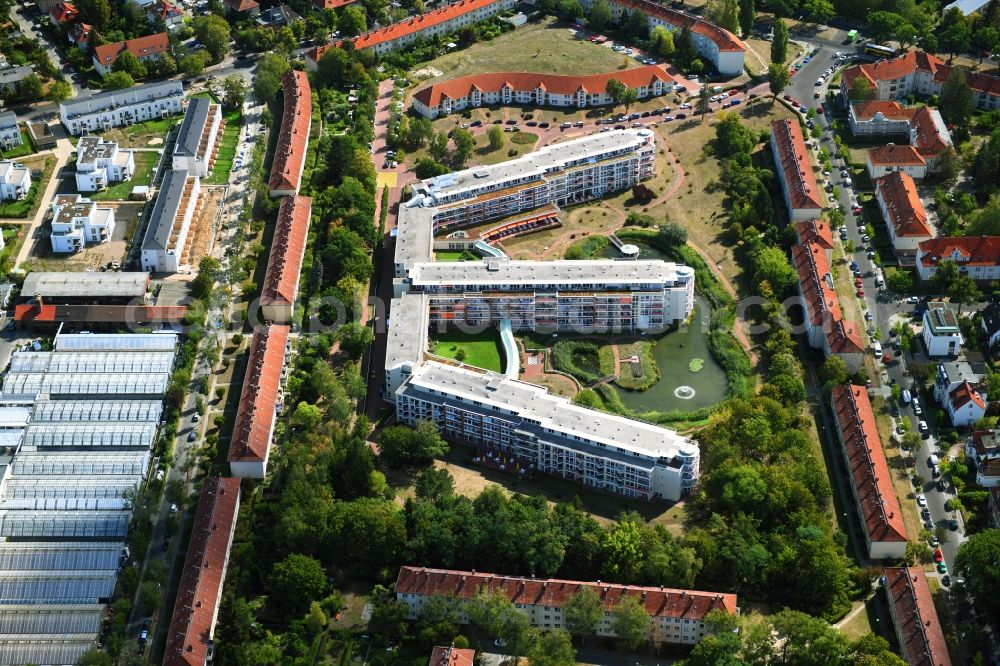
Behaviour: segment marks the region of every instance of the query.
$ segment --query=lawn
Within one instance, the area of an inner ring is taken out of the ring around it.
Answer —
[[[18,218],[22,219],[32,217],[42,203],[40,193],[44,191],[54,171],[56,159],[51,155],[42,155],[24,160],[25,165],[34,172],[42,171],[41,178],[32,177],[32,184],[28,194],[23,200],[11,201],[0,204],[0,218]]]
[[[29,155],[35,152],[32,145],[28,132],[24,130],[20,130],[21,140],[21,145],[15,147],[6,151],[0,149],[0,159],[13,159]]]
[[[213,171],[211,175],[204,179],[203,184],[214,185],[227,183],[234,160],[241,127],[242,118],[239,109],[226,113],[224,117],[226,123],[221,140],[221,143]]]
[[[498,372],[502,371],[502,364],[503,356],[498,332],[494,330],[489,330],[476,334],[468,334],[455,330],[450,330],[433,335],[432,353],[446,358],[457,359],[460,350],[465,353],[463,363],[484,369]]]
[[[442,262],[457,262],[462,260],[463,252],[461,251],[437,251],[435,254],[435,261]]]
[[[538,23],[525,25],[503,36],[503,49],[494,41],[477,43],[459,52],[450,53],[419,65],[414,74],[420,88],[429,82],[488,72],[510,71],[570,75],[596,74],[639,66],[638,61],[614,51],[608,46],[597,45],[577,38],[575,29],[551,17]],[[433,75],[435,69],[442,74]]]
[[[112,200],[121,201],[128,200],[133,187],[150,184],[153,171],[160,157],[159,153],[143,151],[134,151],[135,171],[131,180],[119,182],[101,191],[86,195],[93,200],[106,201]]]

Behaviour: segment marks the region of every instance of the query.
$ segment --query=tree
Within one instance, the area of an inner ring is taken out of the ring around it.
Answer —
[[[687,242],[688,233],[686,227],[674,222],[666,222],[660,226],[657,236],[659,241],[667,247],[672,249],[684,246]]]
[[[952,260],[941,260],[938,264],[931,280],[938,289],[943,293],[948,292],[953,284],[959,277],[959,270],[957,264]]]
[[[675,63],[681,70],[687,70],[691,65],[697,54],[694,44],[693,35],[690,28],[686,22],[685,22],[680,31],[676,43]]]
[[[768,76],[769,90],[775,99],[779,96],[788,84],[790,80],[790,74],[787,67],[783,64],[775,63],[771,63],[768,69]]]
[[[197,17],[192,23],[196,37],[204,46],[211,58],[212,64],[221,62],[229,50],[230,28],[226,20],[215,14],[210,15]]]
[[[414,166],[414,172],[417,178],[424,179],[448,173],[451,171],[448,167],[433,159],[424,157],[417,160]]]
[[[982,64],[984,57],[993,53],[1000,49],[1000,30],[990,25],[983,25],[972,36],[972,44],[975,46],[979,56],[979,63]]]
[[[323,412],[316,406],[306,402],[300,401],[290,418],[290,425],[306,432],[311,431],[320,425],[323,420]]]
[[[611,98],[614,106],[623,105],[628,109],[637,99],[636,91],[630,88],[620,81],[616,79],[610,79],[606,85],[605,91]]]
[[[499,150],[504,144],[504,134],[500,126],[496,125],[491,125],[487,131],[487,134],[489,142],[489,147],[491,151]]]
[[[632,36],[637,40],[647,40],[649,33],[649,18],[643,11],[637,9],[633,11],[626,13],[622,22],[622,30],[627,34]]]
[[[594,0],[587,14],[587,19],[589,28],[598,32],[602,31],[610,22],[612,17],[610,6],[607,0]]]
[[[428,152],[433,159],[439,162],[443,162],[446,158],[449,139],[446,133],[440,131],[430,139],[428,147]]]
[[[359,359],[365,348],[374,340],[374,334],[372,329],[360,323],[354,322],[350,322],[341,326],[337,329],[336,336],[337,341],[340,342],[340,348],[346,352],[352,359]]]
[[[224,108],[232,110],[237,109],[242,109],[246,96],[246,82],[243,77],[236,75],[230,75],[225,78],[223,82],[223,94],[222,103]]]
[[[468,130],[461,128],[454,129],[451,139],[455,146],[452,162],[457,169],[463,168],[466,162],[471,155],[475,147],[475,139]]]
[[[488,592],[484,589],[467,603],[466,610],[470,622],[488,635],[504,642],[508,652],[515,655],[520,653],[527,633],[528,622],[525,614],[518,610],[502,591]]]
[[[947,146],[938,156],[936,164],[936,168],[944,184],[951,185],[955,182],[963,167],[962,160],[958,153],[952,146]]]
[[[356,5],[349,5],[342,13],[339,20],[339,27],[341,32],[346,36],[353,36],[361,34],[367,30],[367,18],[364,10]]]
[[[874,96],[875,90],[873,85],[869,79],[861,76],[857,76],[848,83],[848,96],[851,101],[858,101],[872,99]]]
[[[615,607],[612,614],[612,629],[621,645],[628,650],[635,650],[645,643],[649,636],[651,623],[651,619],[636,595],[629,595],[623,597]]]
[[[755,278],[758,284],[767,281],[776,296],[784,296],[798,281],[798,277],[796,272],[781,249],[776,247],[763,247],[754,258]]]
[[[836,14],[835,6],[828,0],[804,0],[801,8],[812,21],[820,24],[827,23],[833,19]]]
[[[740,9],[737,0],[710,0],[706,10],[710,21],[737,35],[740,31],[740,26],[739,19]]]
[[[440,436],[435,423],[428,421],[421,421],[415,429],[402,425],[390,426],[383,429],[378,440],[380,457],[389,467],[399,467],[409,465],[426,465],[431,463],[434,458],[444,455],[448,450],[448,444]]]
[[[144,79],[147,73],[146,68],[140,60],[128,50],[123,50],[118,56],[112,66],[113,71],[127,73],[134,79]]]
[[[595,634],[604,615],[604,608],[603,603],[597,593],[589,587],[580,587],[571,599],[564,605],[563,610],[564,621],[567,631],[574,636],[584,639]]]
[[[181,72],[188,77],[194,77],[202,74],[206,63],[206,54],[200,51],[181,58],[178,64]]]
[[[837,355],[830,355],[819,368],[819,377],[825,386],[840,386],[847,383],[849,375],[848,369],[845,361]]]
[[[742,36],[746,37],[751,33],[756,16],[755,5],[754,0],[742,0],[739,4],[739,23],[742,30]]]
[[[108,27],[111,17],[111,7],[108,0],[81,0],[76,3],[80,14],[80,18],[85,22],[90,24],[99,32],[103,32]]]
[[[977,285],[974,279],[966,275],[961,275],[950,285],[949,294],[951,301],[959,305],[958,314],[960,317],[963,306],[978,302],[982,299],[982,294]]]
[[[868,18],[868,22],[871,33],[871,38],[877,42],[884,42],[895,38],[902,32],[904,27],[907,22],[903,16],[897,13],[888,11],[880,10],[870,12]]]
[[[467,356],[466,350],[463,348],[459,348],[455,355],[455,360],[462,364],[466,360]]]
[[[316,635],[325,630],[328,624],[328,618],[318,601],[312,601],[304,621],[311,634]]]
[[[685,666],[742,666],[745,662],[737,658],[741,648],[741,637],[738,617],[719,611],[712,611],[705,617],[706,635],[698,643],[685,661]]]
[[[956,66],[942,86],[939,108],[944,119],[949,123],[964,129],[974,108],[973,94],[968,84],[964,70]]]
[[[278,54],[266,54],[258,61],[257,76],[253,83],[255,97],[259,100],[270,100],[275,98],[278,92],[282,87],[282,80],[284,76],[291,68],[288,58]]]
[[[47,93],[46,99],[52,102],[57,103],[66,100],[73,96],[73,88],[67,81],[60,79],[51,84]]]
[[[159,606],[162,601],[160,587],[155,581],[145,581],[139,585],[138,592],[138,603],[143,612],[149,614],[153,613]]]
[[[774,30],[774,37],[771,46],[771,63],[778,64],[784,65],[787,58],[788,44],[789,38],[787,26],[783,20],[779,18],[775,21]]]
[[[76,666],[112,666],[113,662],[111,656],[109,655],[100,648],[95,646],[80,655],[76,662]]]
[[[125,72],[113,72],[104,77],[104,78],[102,87],[106,90],[118,90],[133,87],[135,83],[131,76]]]
[[[529,635],[529,646],[527,652],[528,659],[531,666],[576,666],[576,652],[572,645],[570,636],[566,631],[555,629],[550,631],[532,630]]]
[[[449,642],[453,639],[458,632],[461,615],[457,600],[454,596],[433,596],[420,606],[417,617],[420,637],[423,642],[429,645],[438,645]]]
[[[283,616],[298,618],[308,610],[312,601],[322,599],[328,588],[327,576],[320,562],[314,558],[306,555],[294,553],[275,564],[268,578],[268,603]]]
[[[940,47],[950,54],[949,63],[957,53],[963,53],[969,50],[972,35],[969,21],[959,8],[952,8],[945,12],[937,31]]]
[[[914,285],[914,278],[912,272],[905,270],[897,269],[886,275],[886,284],[889,290],[897,294],[907,294],[913,291]]]
[[[709,87],[706,83],[700,89],[697,102],[697,112],[702,116],[701,121],[704,122],[705,118],[709,113],[711,109],[710,106],[710,92]]]

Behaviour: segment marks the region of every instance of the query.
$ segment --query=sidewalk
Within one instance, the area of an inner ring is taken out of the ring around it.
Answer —
[[[67,138],[57,139],[57,143],[55,151],[45,151],[37,154],[40,155],[53,154],[56,158],[54,170],[44,192],[39,192],[40,204],[26,231],[26,237],[14,262],[14,268],[18,268],[26,261],[35,245],[35,237],[46,215],[50,209],[49,205],[55,193],[60,181],[60,174],[74,152],[73,146]]]

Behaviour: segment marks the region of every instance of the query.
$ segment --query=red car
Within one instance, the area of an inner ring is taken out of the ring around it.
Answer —
[[[738,94],[740,90],[736,89],[731,89],[728,94],[730,95],[728,96],[734,96]]]
[[[852,211],[855,215],[859,215],[861,214],[863,210],[861,206],[855,206],[852,210]]]
[[[825,113],[825,110],[823,106],[821,105],[820,105],[817,110],[818,114],[822,114],[821,115]]]
[[[787,101],[791,101],[792,99],[791,95],[789,94],[784,94],[783,97],[783,99]]]
[[[863,285],[862,280],[860,277],[856,277],[855,282],[855,286],[860,289]]]
[[[892,358],[890,352],[886,352],[883,357],[883,363],[887,365],[892,362]]]
[[[944,559],[942,550],[939,548],[934,551],[934,560],[937,564],[938,563],[942,562]]]
[[[863,288],[858,288],[857,291],[857,297],[862,298],[865,296]]]

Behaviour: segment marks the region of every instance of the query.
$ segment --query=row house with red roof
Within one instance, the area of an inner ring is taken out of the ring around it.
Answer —
[[[252,339],[242,391],[233,429],[228,457],[231,473],[234,477],[260,479],[265,478],[277,412],[281,409],[282,387],[285,376],[285,365],[289,347],[289,327],[284,325],[264,325],[256,328]]]
[[[303,196],[289,196],[281,199],[260,299],[263,318],[267,321],[282,324],[290,324],[292,320],[310,222],[312,198]]]
[[[894,100],[903,99],[912,94],[925,98],[940,94],[944,84],[954,71],[954,67],[934,56],[920,51],[914,51],[891,59],[849,67],[843,71],[841,93],[845,103],[851,102],[851,89],[856,81],[866,80],[871,89],[870,99],[881,100]],[[966,80],[973,94],[973,102],[979,110],[1000,109],[1000,78],[980,73],[966,71]]]
[[[311,126],[311,112],[312,108],[311,89],[307,76],[304,71],[290,70],[283,77],[284,108],[277,145],[275,149],[268,185],[269,195],[273,197],[297,195],[300,187]]]
[[[744,67],[745,45],[737,36],[725,29],[709,22],[698,16],[665,6],[652,0],[610,0],[609,5],[613,22],[621,23],[632,12],[640,12],[647,17],[649,30],[658,27],[663,27],[676,35],[686,26],[690,30],[693,44],[699,56],[708,61],[723,75],[734,76],[742,74]],[[594,0],[583,0],[582,4],[585,9],[589,9]]]
[[[819,243],[792,246],[791,255],[792,263],[799,277],[798,289],[804,312],[807,339],[811,347],[823,350],[825,358],[835,354],[843,360],[852,373],[860,369],[865,351],[863,340],[857,325],[843,318],[833,281],[832,273],[826,251]]]
[[[584,76],[570,76],[547,74],[508,72],[471,75],[433,84],[422,89],[413,95],[412,108],[425,117],[432,119],[468,108],[496,105],[522,105],[584,108],[609,105],[615,103],[605,89],[609,81],[616,80],[635,92],[640,100],[665,94],[673,89],[676,81],[659,65],[649,65],[616,72]]]
[[[158,20],[162,20],[169,31],[179,25],[183,25],[184,13],[180,6],[166,0],[158,0],[146,7],[147,19],[150,24],[155,24]]]
[[[819,246],[823,251],[828,262],[832,261],[833,239],[832,231],[827,221],[820,219],[815,219],[795,223],[797,244],[801,246],[815,245]]]
[[[852,131],[856,136],[875,137],[895,137],[903,139],[921,159],[918,163],[927,171],[935,171],[939,156],[953,144],[950,133],[939,111],[928,106],[914,107],[904,107],[895,101],[868,100],[851,104],[849,111],[849,118]],[[874,177],[885,176],[885,172],[874,174],[873,169],[890,167],[894,164],[891,153],[869,153],[869,171]],[[910,153],[902,153],[900,157],[910,161],[898,165],[906,168],[914,161]],[[918,177],[911,171],[910,176]]]
[[[841,450],[849,473],[852,492],[864,532],[869,560],[905,558],[908,537],[900,505],[893,486],[892,475],[884,453],[867,390],[863,385],[834,386],[831,391],[831,407],[837,434],[842,446]]]
[[[883,571],[883,585],[901,656],[909,666],[952,666],[942,628],[924,571],[921,567],[885,567]]]
[[[916,267],[918,276],[925,282],[934,277],[938,266],[943,261],[953,261],[958,267],[960,274],[970,277],[979,282],[988,282],[1000,279],[1000,236],[971,236],[967,237],[940,237],[923,241],[918,244]]]
[[[866,165],[868,173],[872,181],[876,180],[894,173],[902,173],[915,180],[921,180],[927,175],[927,161],[913,146],[906,144],[898,144],[891,143],[872,148],[867,151],[867,160]]]
[[[127,50],[140,61],[145,63],[161,59],[161,54],[169,52],[169,42],[167,33],[163,32],[134,39],[98,46],[93,49],[93,60],[95,68],[101,76],[105,76],[111,72],[114,64],[120,54]]]
[[[214,636],[240,504],[240,480],[235,478],[209,477],[203,482],[168,631],[162,664],[166,666],[204,666],[213,662],[215,648]]]
[[[800,125],[797,121],[789,119],[772,121],[770,143],[778,177],[790,220],[796,222],[820,217],[823,207],[822,193],[816,181]]]
[[[407,606],[407,619],[417,619],[422,607],[435,597],[448,597],[457,601],[461,624],[470,622],[464,610],[464,604],[481,592],[501,594],[526,616],[530,625],[544,630],[565,629],[564,607],[583,589],[591,589],[600,599],[603,611],[595,635],[614,638],[613,621],[614,610],[625,597],[636,598],[651,618],[649,640],[668,644],[692,646],[706,636],[705,618],[712,610],[732,615],[739,614],[736,594],[668,588],[660,586],[634,586],[599,581],[585,582],[556,579],[529,578],[465,571],[401,566],[395,587],[396,599]]]
[[[457,648],[453,646],[435,646],[432,651],[431,657],[428,666],[474,666],[475,660],[475,650],[467,648]]]
[[[979,486],[994,488],[1000,487],[1000,440],[995,430],[975,431],[967,441],[966,448],[967,459],[973,462],[976,468],[976,481]]]
[[[928,217],[920,198],[913,178],[904,172],[893,172],[875,180],[875,197],[887,226],[889,236],[896,254],[900,256],[915,257],[920,243],[932,239],[935,233],[929,222]]]

